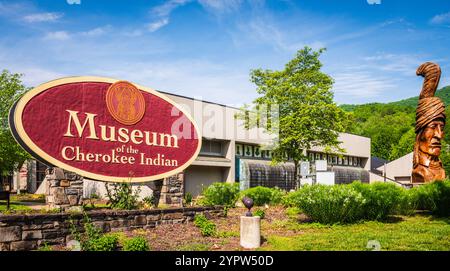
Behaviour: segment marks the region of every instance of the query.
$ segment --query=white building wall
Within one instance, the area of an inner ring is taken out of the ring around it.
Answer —
[[[397,159],[386,164],[386,167],[382,166],[376,169],[379,170],[384,173],[386,170],[386,177],[387,177],[394,180],[399,177],[411,177],[412,172],[413,158],[413,152],[411,152]]]

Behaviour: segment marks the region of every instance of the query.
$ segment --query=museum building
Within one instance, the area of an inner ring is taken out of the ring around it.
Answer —
[[[181,194],[189,193],[195,196],[200,194],[203,188],[215,182],[239,182],[242,188],[260,186],[277,187],[287,190],[295,188],[293,163],[283,163],[275,165],[271,163],[272,154],[269,148],[272,136],[265,133],[263,128],[245,129],[243,120],[235,118],[236,113],[242,112],[237,108],[169,93],[161,92],[188,111],[197,123],[202,134],[202,145],[198,158],[182,173],[182,183]],[[326,161],[322,171],[332,173],[332,184],[349,183],[355,180],[369,182],[369,175],[371,159],[370,138],[344,133],[339,134],[340,147],[346,151],[341,154],[327,154],[320,146],[307,151],[310,163],[308,173],[301,177],[307,182],[314,182],[319,181],[315,166],[315,161]],[[29,160],[23,166],[20,171],[11,176],[13,186],[13,190],[31,193],[45,193],[45,165],[35,160]],[[91,193],[105,194],[104,183],[85,179],[84,186],[84,194],[87,198]],[[139,185],[144,196],[152,193],[153,186],[150,182]]]

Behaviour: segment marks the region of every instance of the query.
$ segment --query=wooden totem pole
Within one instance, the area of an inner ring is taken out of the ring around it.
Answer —
[[[412,182],[417,184],[431,182],[435,180],[443,180],[446,176],[439,157],[441,150],[441,140],[443,139],[445,122],[446,118],[445,113],[445,105],[439,98],[434,96],[440,80],[441,72],[439,65],[430,62],[426,62],[417,69],[417,76],[424,76],[424,81],[418,104],[416,111],[416,124],[415,128],[416,138],[414,148],[412,178]]]

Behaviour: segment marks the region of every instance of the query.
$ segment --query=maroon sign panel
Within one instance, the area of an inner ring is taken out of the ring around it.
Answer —
[[[18,142],[35,157],[49,164],[75,172],[85,177],[98,180],[118,182],[125,181],[142,182],[160,179],[180,172],[193,162],[198,154],[201,146],[201,138],[197,126],[189,114],[167,97],[151,89],[134,85],[126,81],[94,77],[75,77],[56,80],[42,85],[26,93],[11,109],[10,120],[10,127]]]

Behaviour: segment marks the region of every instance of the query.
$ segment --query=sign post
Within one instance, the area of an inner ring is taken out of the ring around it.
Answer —
[[[109,182],[146,182],[163,179],[180,173],[194,161],[201,149],[201,136],[198,128],[191,116],[169,98],[155,90],[116,79],[84,76],[64,78],[48,82],[29,91],[13,105],[10,112],[9,121],[11,130],[18,143],[33,156],[49,166],[62,169],[61,176],[54,176],[52,189],[61,193],[49,193],[56,197],[64,191],[76,192],[70,189],[72,182],[79,186],[80,178],[71,179],[65,176],[66,172],[72,172],[88,179]],[[73,198],[73,203],[80,201]]]

